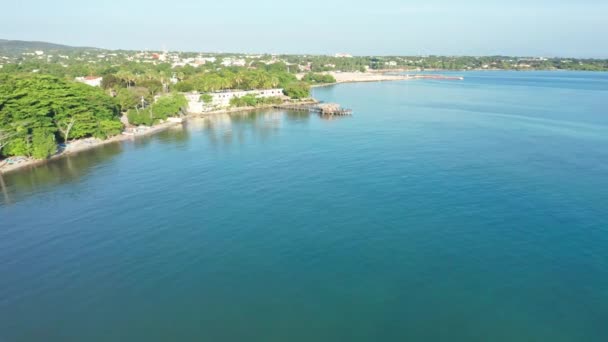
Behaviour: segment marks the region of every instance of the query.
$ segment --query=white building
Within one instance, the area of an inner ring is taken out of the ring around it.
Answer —
[[[279,97],[283,97],[283,89],[275,89],[240,91],[226,91],[210,93],[212,99],[210,103],[203,103],[200,99],[200,93],[189,93],[184,95],[188,101],[188,113],[201,113],[216,108],[224,108],[230,106],[230,100],[248,95],[253,95],[260,98]]]
[[[354,57],[350,54],[344,53],[337,53],[336,52],[335,57],[340,58],[351,58]]]
[[[221,63],[222,65],[226,67],[233,66],[240,66],[242,67],[246,65],[246,61],[243,59],[224,58]]]
[[[84,83],[91,86],[100,87],[103,79],[103,77],[91,76],[88,76],[84,77],[76,77],[75,80],[79,82]]]
[[[206,62],[215,63],[217,59],[215,58],[217,57],[202,57],[202,56],[197,59],[204,62]]]

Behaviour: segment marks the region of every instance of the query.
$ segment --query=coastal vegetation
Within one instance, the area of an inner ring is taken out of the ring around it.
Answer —
[[[124,114],[131,125],[153,125],[174,115],[179,115],[188,102],[181,93],[199,92],[201,102],[211,106],[213,98],[210,93],[231,90],[257,90],[281,88],[284,94],[293,99],[309,98],[311,85],[335,83],[336,79],[326,72],[363,72],[373,70],[397,70],[401,71],[433,69],[446,70],[569,70],[608,71],[608,60],[592,59],[490,56],[484,57],[452,56],[356,56],[207,54],[184,52],[153,52],[115,51],[91,48],[80,48],[44,43],[5,41],[0,40],[0,158],[17,155],[44,158],[54,154],[60,144],[67,144],[76,139],[92,137],[103,139],[122,133],[123,127],[120,117]],[[249,95],[229,101],[232,107],[251,107],[279,103],[280,97],[264,98]],[[99,88],[74,81],[85,76],[100,79]],[[303,75],[298,81],[297,72]]]
[[[4,65],[0,70],[0,157],[17,156],[27,156],[42,159],[54,154],[58,149],[58,144],[66,144],[75,139],[91,137],[103,139],[122,133],[123,126],[119,117],[124,113],[131,125],[153,125],[174,115],[181,113],[188,101],[179,93],[193,91],[202,92],[201,101],[209,104],[213,98],[207,93],[232,89],[267,89],[280,87],[286,89],[285,94],[294,98],[306,98],[311,93],[308,84],[297,79],[294,73],[289,72],[286,64],[260,65],[256,68],[234,67],[221,68],[217,67],[194,68],[188,65],[173,68],[168,63],[148,64],[125,62],[121,64],[105,63],[68,62],[64,64],[48,61],[29,60],[19,64]],[[235,107],[254,106],[279,103],[281,98],[261,98],[250,96],[234,99],[230,104]],[[103,79],[98,87],[93,87],[73,80],[81,75],[95,75]]]
[[[304,66],[308,71],[316,73],[331,71],[356,72],[364,72],[370,70],[491,70],[572,70],[597,71],[608,71],[608,59],[584,59],[551,57],[553,58],[533,57],[493,56],[431,56],[354,56],[349,58],[329,56],[281,56],[286,62]]]
[[[161,97],[149,106],[143,106],[140,108],[136,107],[128,110],[127,115],[129,123],[135,125],[146,125],[150,126],[181,112],[183,108],[187,105],[187,101],[183,95],[176,93]]]
[[[269,70],[261,69],[248,69],[241,67],[233,67],[218,71],[190,70],[190,68],[176,68],[176,74],[180,76],[181,80],[172,89],[182,92],[196,91],[203,92],[212,92],[231,89],[247,90],[260,89],[282,88],[294,82],[298,82],[296,76],[284,70],[278,69]]]
[[[122,125],[119,119],[119,108],[112,98],[100,89],[48,75],[24,74],[0,74],[0,132],[0,155],[4,156],[21,155],[44,158],[54,153],[58,142],[67,142],[72,139],[91,137],[105,138],[121,133]]]
[[[294,82],[287,85],[283,90],[284,94],[288,96],[293,99],[301,99],[306,98],[309,96],[310,92],[310,85],[307,83],[303,81],[299,82]]]
[[[230,105],[234,107],[254,107],[264,105],[279,104],[283,103],[283,99],[279,97],[259,97],[250,94],[240,97],[235,97],[230,100]]]
[[[311,73],[307,73],[307,74],[303,76],[302,81],[307,82],[313,84],[325,84],[336,83],[336,81],[335,77],[329,74]]]

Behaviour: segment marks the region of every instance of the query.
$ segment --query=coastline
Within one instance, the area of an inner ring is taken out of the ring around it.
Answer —
[[[346,83],[378,82],[391,81],[396,81],[409,80],[414,78],[407,75],[398,75],[382,73],[368,72],[328,72],[322,74],[327,74],[333,76],[337,82],[333,83],[315,84],[311,85],[312,88],[317,87],[329,86],[332,85]],[[300,79],[306,75],[302,73],[295,75]]]
[[[258,106],[250,106],[227,108],[221,109],[199,113],[192,113],[188,114],[185,118],[186,119],[193,117],[201,117],[220,114],[226,114],[242,112],[247,112],[274,108],[277,104],[265,104]],[[314,99],[301,100],[303,101],[295,102],[298,104],[314,104],[319,102]]]
[[[20,162],[13,164],[8,164],[7,159],[0,162],[0,175],[9,173],[44,164],[50,161],[61,158],[108,144],[130,140],[139,137],[151,135],[165,130],[171,127],[183,124],[180,122],[171,122],[167,121],[150,127],[143,131],[139,131],[129,134],[122,134],[103,140],[94,138],[90,138],[72,141],[69,149],[60,151],[46,159],[23,158]],[[336,83],[318,84],[311,85],[311,88],[322,87],[346,83],[378,82],[412,80],[417,78],[406,75],[393,75],[378,71],[376,72],[346,72],[342,73],[330,72],[330,74],[336,78]],[[250,106],[220,109],[201,113],[189,113],[183,117],[184,122],[193,117],[203,117],[213,115],[255,111],[275,108],[274,104],[268,104],[254,107]],[[299,101],[298,104],[311,104],[318,103],[317,99],[312,98],[307,100]],[[300,79],[304,74],[297,75]]]
[[[50,161],[68,156],[99,147],[107,144],[125,141],[140,137],[151,135],[165,130],[181,123],[173,122],[164,122],[150,127],[144,131],[138,132],[131,135],[123,134],[117,135],[104,140],[93,138],[89,138],[72,141],[69,149],[60,151],[46,159],[40,159],[26,158],[21,162],[14,164],[8,164],[5,158],[0,164],[0,175],[2,175],[32,167],[45,164]]]
[[[13,164],[8,164],[7,159],[0,162],[0,175],[6,174],[32,167],[45,164],[50,161],[61,158],[108,144],[130,140],[139,137],[151,135],[165,130],[171,127],[183,124],[180,122],[171,122],[167,121],[150,127],[143,131],[139,131],[129,134],[121,134],[104,140],[93,138],[89,138],[72,141],[69,149],[60,151],[46,159],[23,158],[20,162]],[[413,80],[417,78],[406,75],[392,75],[380,72],[346,72],[342,73],[330,72],[330,74],[336,78],[336,83],[318,84],[311,85],[311,88],[322,87],[346,83],[379,82],[392,81]],[[268,104],[254,107],[250,106],[220,109],[199,113],[189,113],[183,117],[184,122],[193,117],[203,117],[213,115],[255,111],[274,108],[275,104]],[[311,104],[318,103],[317,99],[312,98],[297,102],[298,104]],[[303,74],[296,75],[301,78]]]
[[[0,162],[0,175],[2,175],[44,164],[50,161],[61,158],[108,144],[113,143],[120,142],[154,134],[165,130],[171,127],[183,124],[180,122],[165,122],[152,126],[143,131],[137,131],[131,134],[121,134],[104,140],[93,138],[72,141],[69,150],[60,151],[46,159],[23,158],[20,162],[13,164],[8,164],[7,159]],[[345,83],[377,82],[390,81],[412,80],[416,78],[405,75],[392,75],[381,73],[374,73],[368,72],[364,73],[356,72],[337,73],[333,72],[331,73],[336,79],[337,83],[321,84],[311,85],[311,88],[328,86]],[[255,111],[275,108],[274,104],[269,104],[254,107],[248,106],[244,107],[228,108],[199,113],[189,113],[183,117],[184,122],[193,117],[203,117],[213,115]],[[314,98],[297,102],[301,104],[310,104],[319,103]]]
[[[324,73],[333,76],[337,82],[331,83],[315,84],[311,85],[311,88],[324,87],[338,84],[351,83],[376,82],[399,81],[425,79],[459,80],[465,79],[461,76],[452,76],[429,74],[405,74],[407,75],[394,74],[403,71],[392,70],[393,74],[386,72],[377,71],[375,72],[367,72],[363,73],[359,72],[346,72],[340,73],[332,72]]]
[[[171,122],[167,121],[150,127],[143,131],[137,131],[131,134],[122,134],[103,140],[94,138],[90,138],[72,141],[72,146],[67,150],[60,151],[49,158],[41,160],[37,159],[20,157],[22,161],[14,164],[8,164],[7,159],[0,161],[0,175],[9,173],[44,164],[50,161],[95,148],[107,144],[124,141],[155,134],[177,125],[181,125],[181,122]],[[339,84],[350,83],[378,82],[412,80],[423,78],[415,75],[402,75],[388,74],[398,72],[451,71],[458,71],[462,72],[475,71],[491,71],[506,70],[500,69],[481,69],[459,70],[429,69],[422,70],[410,69],[391,69],[387,70],[377,70],[366,72],[327,72],[336,78],[336,83],[312,84],[311,88],[325,87]],[[268,104],[254,107],[250,106],[220,109],[201,113],[189,113],[183,117],[184,122],[193,117],[202,117],[214,115],[256,111],[275,108],[274,104]],[[319,103],[314,98],[298,102],[302,104],[306,104]],[[549,71],[559,72],[569,70],[562,70],[554,69]],[[511,70],[514,71],[539,71],[537,70]],[[305,74],[297,74],[299,79]]]
[[[121,134],[104,140],[93,138],[89,138],[72,141],[68,150],[60,151],[46,159],[42,159],[24,158],[21,162],[13,164],[8,164],[6,159],[0,162],[0,175],[6,174],[45,164],[50,161],[72,155],[108,144],[113,143],[131,140],[141,137],[152,135],[166,130],[172,127],[183,124],[180,122],[173,122],[168,121],[149,127],[143,131],[137,131],[131,134]],[[200,113],[190,113],[182,117],[184,122],[190,118],[210,116],[213,115],[255,111],[259,110],[272,109],[276,105],[270,104],[253,107],[241,107],[221,109]],[[319,103],[315,100],[311,99],[298,102],[303,104],[310,103]]]

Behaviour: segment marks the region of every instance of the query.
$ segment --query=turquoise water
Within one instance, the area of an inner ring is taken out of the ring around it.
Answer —
[[[0,341],[512,341],[608,341],[608,74],[563,72],[470,72],[462,82],[426,81],[349,84],[315,89],[315,97],[353,108],[354,116],[327,121],[313,115],[273,111],[194,120],[181,127],[145,139],[110,145],[21,173],[4,175],[0,202]]]

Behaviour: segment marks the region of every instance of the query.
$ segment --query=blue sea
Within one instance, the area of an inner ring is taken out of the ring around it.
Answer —
[[[150,137],[108,145],[21,172],[6,174],[0,180],[0,341],[553,341],[608,341],[608,74],[579,72],[486,72],[452,73],[466,77],[463,81],[425,80],[337,85],[313,90],[316,98],[354,109],[352,117],[323,118],[313,114],[275,110],[200,118]]]

